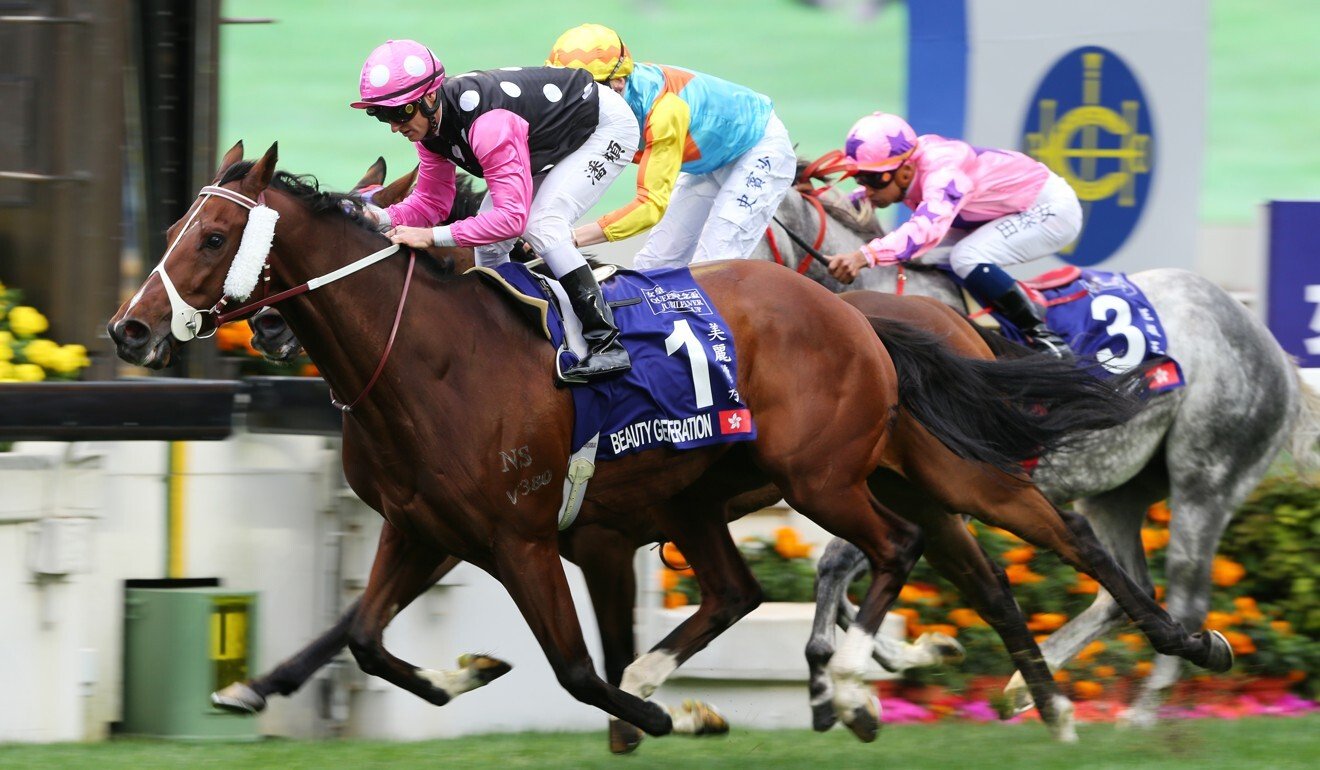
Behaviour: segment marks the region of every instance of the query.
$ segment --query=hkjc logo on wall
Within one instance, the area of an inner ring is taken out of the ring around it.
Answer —
[[[1065,179],[1078,194],[1084,213],[1083,228],[1077,241],[1059,254],[1060,258],[1078,266],[1094,266],[1116,252],[1134,230],[1148,197],[1154,166],[1154,132],[1151,113],[1136,77],[1119,56],[1105,48],[1090,46],[1072,50],[1057,61],[1042,80],[1030,104],[1023,132],[1023,150]]]

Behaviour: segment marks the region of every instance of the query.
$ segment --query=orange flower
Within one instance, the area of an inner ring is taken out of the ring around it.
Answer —
[[[673,591],[677,586],[679,582],[679,576],[675,571],[668,569],[662,569],[659,571],[660,585],[662,590],[666,592]]]
[[[1147,515],[1149,520],[1156,523],[1167,524],[1171,519],[1171,512],[1166,501],[1161,501],[1149,506]]]
[[[1224,631],[1237,624],[1239,618],[1234,614],[1216,611],[1212,611],[1208,613],[1204,624],[1205,628],[1213,630]]]
[[[1144,660],[1136,662],[1133,666],[1133,670],[1135,674],[1141,677],[1145,677],[1149,675],[1153,668],[1153,662]]]
[[[1258,621],[1264,618],[1264,614],[1260,611],[1255,599],[1251,597],[1238,597],[1233,600],[1237,611],[1237,615],[1243,620],[1250,622]]]
[[[668,609],[683,607],[688,604],[687,598],[682,592],[674,591],[669,591],[664,596],[664,607]]]
[[[303,365],[299,371],[299,376],[308,377],[317,377],[321,376],[318,367],[313,363],[308,363]]]
[[[1061,684],[1069,682],[1071,680],[1071,676],[1068,671],[1061,669],[1054,672],[1053,677],[1054,681]]]
[[[1215,585],[1222,587],[1228,587],[1237,583],[1245,576],[1246,570],[1242,565],[1222,556],[1215,556],[1212,565],[1212,579]]]
[[[900,588],[899,600],[909,603],[919,603],[935,605],[940,604],[940,593],[937,588],[928,584],[918,583],[909,583]]]
[[[973,522],[968,522],[966,525],[967,530],[974,538],[977,534],[977,530]]]
[[[1165,587],[1162,585],[1156,585],[1154,588],[1154,598],[1158,601],[1163,601],[1165,594]]]
[[[803,558],[810,555],[811,545],[801,542],[798,533],[795,528],[784,526],[776,530],[775,550],[782,557],[786,559]]]
[[[1256,652],[1257,649],[1253,641],[1247,634],[1236,631],[1227,631],[1224,634],[1230,644],[1235,655],[1248,655]]]
[[[1037,632],[1050,632],[1055,630],[1062,626],[1068,619],[1067,615],[1062,613],[1034,613],[1027,624],[1029,630]]]
[[[1288,672],[1286,676],[1287,681],[1295,683],[1303,681],[1310,675],[1304,670],[1293,669]]]
[[[960,608],[949,611],[948,615],[949,619],[956,625],[961,628],[966,628],[976,626],[983,626],[987,625],[986,623],[976,611],[966,608]]]
[[[1024,545],[1010,549],[1004,552],[1003,556],[1010,564],[1025,564],[1031,561],[1035,554],[1034,548],[1028,545]]]
[[[1081,573],[1077,573],[1076,578],[1076,583],[1067,589],[1069,593],[1076,594],[1097,594],[1100,588],[1099,583],[1088,575]]]
[[[1007,530],[996,527],[988,527],[989,531],[999,536],[1014,542],[1019,543],[1024,542],[1018,536]]]
[[[1044,643],[1049,637],[1047,634],[1039,634],[1032,636],[1035,642],[1038,646]]]
[[[239,321],[223,325],[215,333],[217,347],[222,351],[234,351],[247,347],[252,333],[247,321]]]
[[[1010,584],[1017,585],[1040,582],[1045,580],[1044,576],[1034,573],[1026,564],[1012,564],[1007,567],[1005,571],[1009,580]]]
[[[1133,633],[1118,634],[1117,639],[1128,647],[1132,651],[1139,651],[1145,646],[1146,640],[1141,634]]]
[[[1077,655],[1077,660],[1083,662],[1088,662],[1100,653],[1108,648],[1104,641],[1096,640],[1085,646]]]
[[[922,629],[923,633],[942,633],[953,638],[957,636],[958,628],[951,624],[927,624]]]
[[[1093,699],[1103,694],[1105,688],[1100,683],[1088,680],[1082,680],[1074,683],[1073,688],[1074,693],[1078,699],[1084,700]]]
[[[1163,529],[1141,528],[1141,539],[1144,550],[1148,553],[1161,549],[1167,546],[1170,538],[1169,530]]]
[[[1276,620],[1270,622],[1270,626],[1274,631],[1283,635],[1290,635],[1294,632],[1289,621],[1285,620]]]
[[[1105,679],[1114,677],[1117,673],[1115,667],[1107,665],[1093,667],[1093,673],[1097,678]]]
[[[661,553],[664,563],[671,568],[686,568],[688,564],[686,560],[678,548],[671,542],[666,542],[661,549]]]

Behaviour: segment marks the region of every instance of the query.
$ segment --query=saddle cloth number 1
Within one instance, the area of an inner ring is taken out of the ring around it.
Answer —
[[[702,409],[712,406],[714,401],[710,378],[710,371],[707,354],[701,342],[685,319],[680,319],[674,322],[674,330],[666,339],[666,353],[671,356],[681,348],[686,350],[691,372],[697,408]]]

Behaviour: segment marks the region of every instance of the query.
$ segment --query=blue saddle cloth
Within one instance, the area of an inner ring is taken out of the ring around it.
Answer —
[[[1101,364],[1105,372],[1118,375],[1143,365],[1147,366],[1145,377],[1147,390],[1153,394],[1181,388],[1184,383],[1180,367],[1168,354],[1165,332],[1157,314],[1142,291],[1128,280],[1125,274],[1081,269],[1076,280],[1046,287],[1034,287],[1044,298],[1047,304],[1046,324],[1062,337],[1079,357],[1093,359]],[[1023,333],[996,312],[1005,336],[1019,342],[1024,340]]]
[[[664,446],[686,449],[720,443],[756,439],[757,432],[752,416],[738,393],[735,342],[728,326],[686,268],[640,272],[620,270],[601,284],[632,362],[632,369],[624,375],[602,382],[570,386],[576,410],[571,448],[576,451],[599,432],[598,461]],[[527,295],[547,299],[548,287],[522,264],[506,263],[496,270],[509,283]],[[546,323],[551,342],[560,352],[562,369],[576,363],[576,357],[565,349],[563,322],[555,302],[551,301]]]

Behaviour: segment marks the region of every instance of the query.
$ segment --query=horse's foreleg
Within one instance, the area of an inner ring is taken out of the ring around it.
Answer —
[[[348,645],[349,637],[348,631],[356,615],[361,602],[359,597],[348,607],[333,626],[301,650],[266,673],[246,682],[235,682],[211,695],[212,704],[224,710],[241,714],[254,714],[263,711],[271,694],[287,696],[295,692]],[[400,608],[409,604],[418,596],[461,562],[451,556],[441,563],[428,582],[420,586],[419,590],[401,603]]]
[[[874,690],[864,680],[866,665],[873,652],[875,635],[922,550],[922,539],[918,528],[878,503],[863,483],[844,486],[826,486],[811,481],[805,488],[787,487],[785,498],[793,507],[837,536],[851,541],[863,551],[872,568],[872,582],[853,622],[837,652],[831,657],[827,670],[834,687],[833,705],[838,716],[851,731],[864,742],[877,738],[880,722],[880,706]]]
[[[609,684],[597,675],[587,649],[555,541],[539,542],[520,540],[496,541],[493,553],[497,576],[519,608],[542,648],[560,684],[576,699],[639,727],[650,735],[663,735],[686,728],[685,713],[668,711],[657,704],[648,702]]]
[[[633,542],[621,533],[598,526],[574,530],[567,540],[572,550],[564,555],[580,567],[590,595],[602,643],[606,681],[615,686],[621,683],[624,670],[635,659],[634,612],[636,601],[636,579],[632,561],[636,550]],[[618,754],[632,752],[639,744],[644,734],[634,726],[617,719],[610,719],[609,742],[611,752]]]
[[[848,587],[867,565],[865,554],[849,542],[835,537],[826,547],[817,564],[815,607],[812,630],[805,652],[809,670],[809,690],[813,729],[824,732],[838,721],[833,708],[833,686],[826,668],[835,651],[835,625],[842,617],[847,599],[846,592]],[[849,617],[845,630],[854,618]]]
[[[462,656],[458,671],[436,671],[421,669],[390,654],[383,646],[383,630],[404,605],[434,583],[433,578],[445,556],[416,542],[410,542],[389,522],[385,520],[367,586],[348,629],[348,645],[360,667],[367,674],[378,676],[436,705],[443,705],[461,693],[477,688],[508,672],[511,667],[502,661],[484,656]]]

